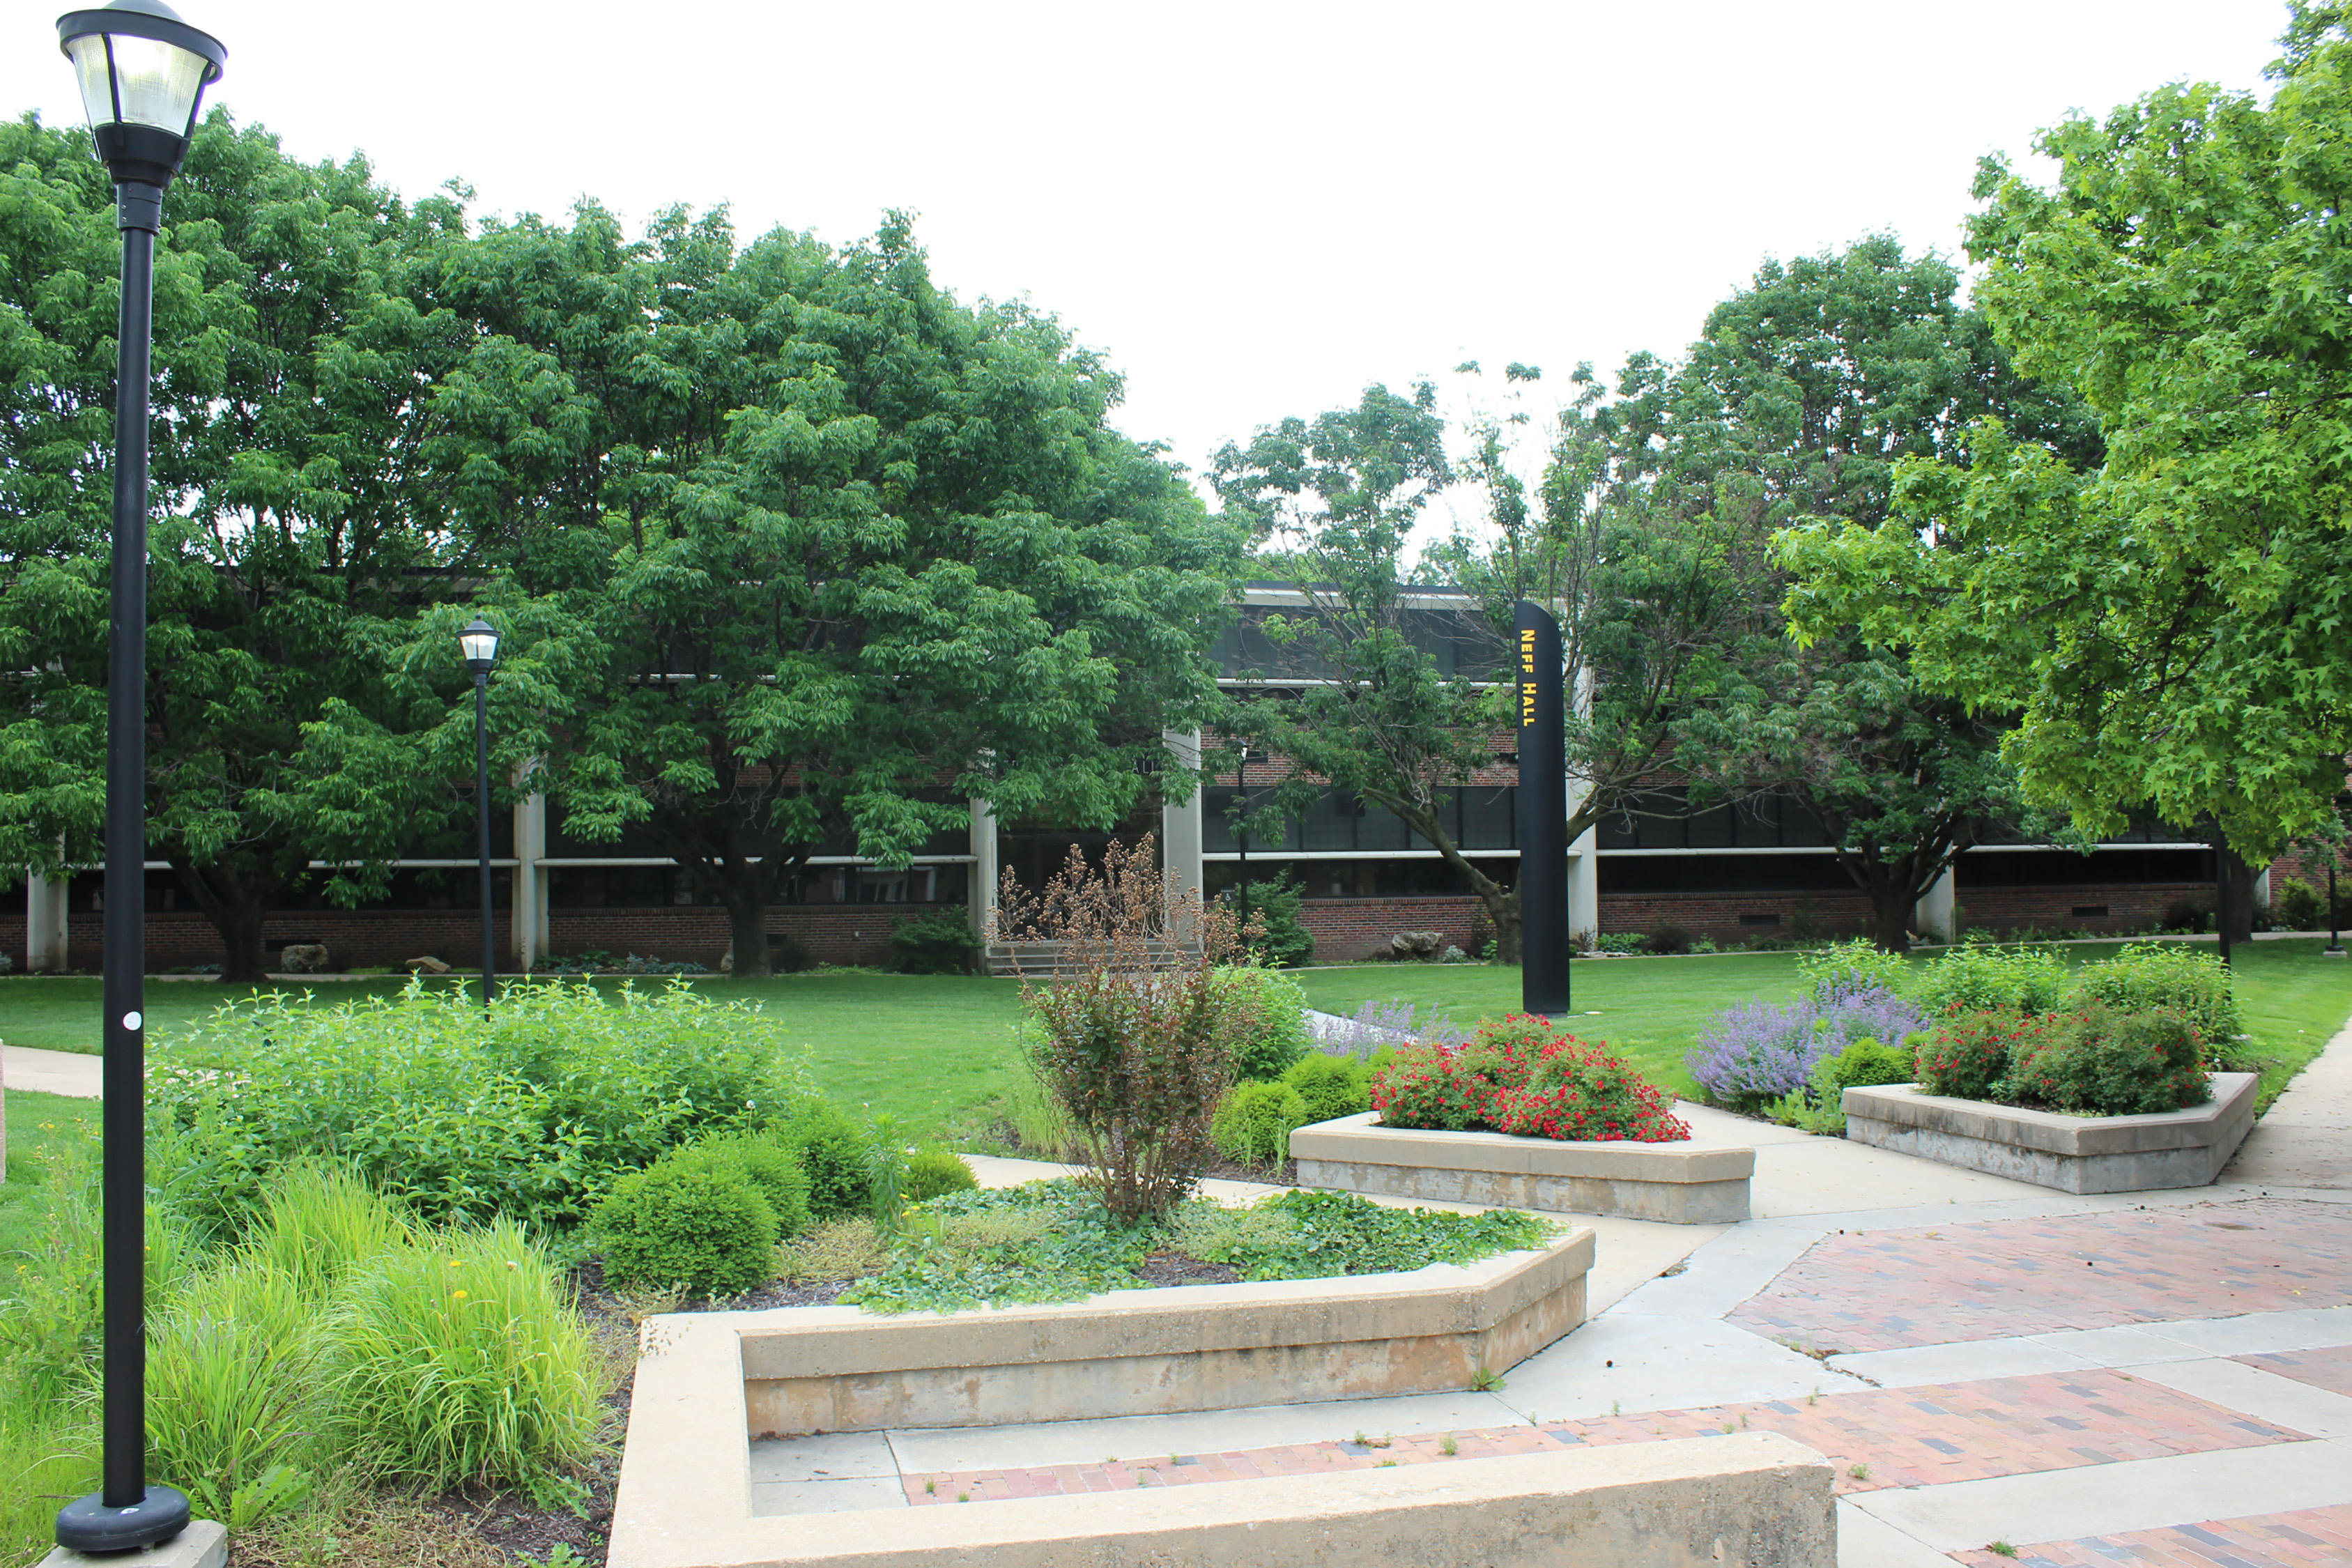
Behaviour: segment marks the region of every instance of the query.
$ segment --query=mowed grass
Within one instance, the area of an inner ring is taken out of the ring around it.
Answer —
[[[1744,1001],[1786,1002],[1800,991],[1793,953],[1578,960],[1570,973],[1576,1016],[1565,1026],[1584,1037],[1606,1040],[1661,1084],[1686,1096],[1696,1090],[1683,1058],[1720,1010]],[[2326,959],[2320,939],[2291,939],[2242,944],[2233,951],[2233,983],[2252,1057],[2262,1076],[2262,1102],[2264,1108],[2352,1017],[2352,959]],[[1465,1024],[1520,1008],[1519,970],[1488,965],[1367,964],[1302,972],[1297,976],[1312,1006],[1349,1016],[1367,1002],[1411,1001]],[[2071,966],[2111,957],[2122,943],[2066,943],[2049,948]],[[1915,963],[1933,961],[1931,950],[1910,955]]]
[[[986,1139],[1017,1073],[1018,984],[974,976],[909,976],[840,971],[757,979],[700,978],[695,988],[715,998],[757,1001],[790,1047],[804,1051],[814,1086],[845,1106],[894,1113],[915,1135]],[[1696,1091],[1683,1059],[1717,1012],[1745,1001],[1785,1002],[1800,991],[1794,953],[1582,960],[1572,965],[1573,1033],[1610,1042],[1660,1083],[1685,1096]],[[2267,1104],[2352,1016],[2352,960],[2326,960],[2314,939],[2255,942],[2236,950],[2236,985]],[[1349,1016],[1368,1002],[1410,1001],[1466,1025],[1519,1008],[1519,971],[1494,965],[1367,964],[1299,971],[1296,976],[1311,1006]],[[0,981],[0,1037],[13,1044],[87,1052],[98,1049],[100,992],[96,978]],[[229,995],[219,984],[161,983],[147,987],[151,1032],[163,1037],[190,1028]],[[400,981],[321,984],[309,992],[318,1005],[397,991]],[[2112,955],[2116,944],[2056,945],[2053,950],[2071,964]],[[595,982],[608,994],[624,983],[608,977]]]
[[[922,976],[849,972],[795,974],[764,979],[697,978],[694,989],[717,1000],[757,1001],[787,1047],[804,1051],[815,1087],[847,1108],[891,1112],[920,1137],[978,1131],[995,1120],[989,1107],[1005,1092],[1015,1058],[1014,1029],[1020,1011],[1017,983],[974,976]],[[13,1045],[90,1053],[100,1049],[100,982],[95,978],[16,979],[0,984],[0,1039]],[[206,983],[150,983],[145,994],[151,1038],[165,1038],[194,1027],[226,1000],[255,994],[255,989]],[[325,983],[308,989],[314,1005],[397,994],[403,981]],[[607,996],[625,984],[619,977],[601,977],[594,984]],[[657,989],[667,982],[641,977],[633,982],[639,991]],[[300,996],[304,987],[283,985],[268,988]]]

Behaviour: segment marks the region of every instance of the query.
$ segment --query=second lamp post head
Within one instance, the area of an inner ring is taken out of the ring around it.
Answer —
[[[458,634],[467,666],[478,679],[487,677],[494,664],[499,637],[495,627],[484,618],[478,616]]]

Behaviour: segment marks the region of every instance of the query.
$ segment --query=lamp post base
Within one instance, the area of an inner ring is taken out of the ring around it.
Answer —
[[[2333,946],[2323,949],[2322,957],[2342,957],[2347,956],[2347,950],[2340,946]]]
[[[187,1496],[169,1486],[149,1485],[141,1502],[122,1509],[104,1505],[102,1493],[93,1493],[68,1503],[57,1516],[56,1538],[60,1546],[85,1552],[124,1552],[152,1547],[180,1533],[190,1522],[192,1511]]]

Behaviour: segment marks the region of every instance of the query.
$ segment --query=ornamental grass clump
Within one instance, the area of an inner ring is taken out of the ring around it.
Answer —
[[[1212,1115],[1234,1079],[1236,1046],[1260,1031],[1255,992],[1220,983],[1217,965],[1234,950],[1238,934],[1232,915],[1156,867],[1152,837],[1130,846],[1113,842],[1097,872],[1074,845],[1066,865],[1039,895],[1027,892],[1006,872],[989,940],[1052,956],[1023,977],[1023,997],[1033,1024],[1026,1050],[1032,1068],[1070,1116],[1073,1142],[1090,1184],[1114,1224],[1129,1225],[1170,1213],[1193,1187],[1213,1158]]]
[[[1559,1031],[1541,1016],[1513,1015],[1483,1024],[1469,1043],[1458,1047],[1423,1046],[1399,1052],[1378,1072],[1370,1100],[1385,1126],[1456,1131],[1483,1129],[1568,1141],[1676,1142],[1690,1137],[1689,1127],[1672,1115],[1668,1099],[1601,1042],[1587,1042]]]

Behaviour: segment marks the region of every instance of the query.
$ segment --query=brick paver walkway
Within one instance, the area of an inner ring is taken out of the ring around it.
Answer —
[[[2165,1529],[2025,1546],[2012,1558],[1985,1549],[1953,1553],[1955,1560],[1972,1568],[2248,1568],[2252,1565],[2326,1564],[2337,1568],[2352,1561],[2352,1505],[2169,1527]]]
[[[1824,1352],[1858,1352],[2118,1325],[2352,1304],[2352,1205],[2290,1200],[2255,1199],[2034,1220],[1988,1221],[1834,1236],[1819,1242],[1766,1289],[1729,1314],[1729,1321],[1766,1336]]]
[[[2338,1346],[2299,1352],[2254,1354],[2234,1358],[2245,1364],[2347,1396],[2352,1396],[2352,1346]]]
[[[2252,1419],[2123,1372],[2104,1371],[1829,1394],[1801,1401],[1772,1401],[1437,1435],[1332,1441],[1154,1460],[909,1475],[905,1480],[910,1503],[979,1501],[1222,1481],[1528,1453],[1574,1446],[1653,1441],[1757,1429],[1779,1432],[1824,1453],[1835,1467],[1840,1493],[1972,1479],[2299,1440],[2304,1435]]]

